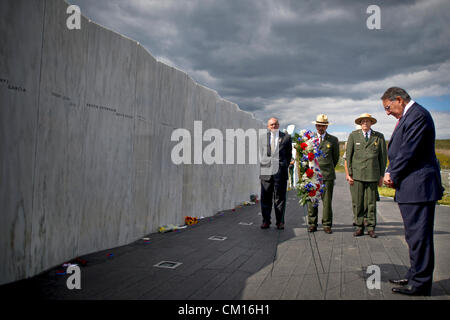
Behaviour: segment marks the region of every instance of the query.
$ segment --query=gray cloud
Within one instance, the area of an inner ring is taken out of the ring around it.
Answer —
[[[378,105],[378,98],[388,86],[395,85],[402,86],[410,92],[428,96],[450,94],[448,72],[450,61],[450,3],[446,0],[410,1],[376,1],[381,9],[381,30],[369,30],[366,26],[367,8],[372,2],[343,0],[337,1],[223,0],[212,1],[194,0],[129,0],[71,0],[80,6],[83,13],[97,22],[138,41],[158,58],[188,72],[196,81],[217,91],[222,96],[236,103],[243,109],[263,118],[274,112],[282,114],[281,122],[287,123],[297,117],[296,112],[306,109],[312,114],[319,112],[325,100],[330,99],[329,115],[338,115],[343,111],[332,107],[346,101],[355,106],[361,101],[375,99],[373,105]],[[309,102],[304,105],[295,105],[299,98]],[[341,125],[352,125],[348,120],[342,119]],[[287,104],[293,107],[282,110]]]

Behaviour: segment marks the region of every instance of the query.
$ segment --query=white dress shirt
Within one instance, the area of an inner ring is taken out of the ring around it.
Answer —
[[[277,130],[274,132],[271,131],[270,140],[270,145],[272,145],[272,141],[274,141],[274,145],[275,149],[276,150],[278,146],[279,134],[279,130]],[[275,140],[272,140],[273,139]]]
[[[368,133],[367,131],[368,135],[367,134],[368,138],[369,140],[371,136],[371,131],[373,130],[369,129]],[[366,134],[362,129],[362,133],[365,138]]]
[[[326,132],[322,135],[321,136],[318,132],[319,138],[319,143],[323,142],[325,138],[326,134]]]
[[[409,103],[406,105],[404,110],[403,113],[402,117],[404,116],[409,109],[409,108],[416,102],[411,99]]]

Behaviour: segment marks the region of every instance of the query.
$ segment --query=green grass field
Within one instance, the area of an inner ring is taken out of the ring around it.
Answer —
[[[450,139],[444,140],[435,140],[436,155],[439,161],[442,170],[450,170]],[[336,172],[346,172],[343,165],[343,161],[342,157],[345,151],[344,148],[345,142],[340,142],[340,154],[341,158],[336,168]],[[395,193],[394,189],[384,187],[380,187],[379,190],[380,195],[387,197],[394,197]],[[444,195],[443,199],[439,201],[439,204],[446,205],[450,205],[450,196],[449,192],[450,190],[446,190],[446,194]]]
[[[395,194],[395,190],[391,188],[383,187],[379,187],[378,189],[380,196],[388,197],[392,197],[393,198]],[[440,204],[443,205],[450,205],[450,195],[446,194],[448,195],[444,195],[443,199],[437,202]]]
[[[436,155],[440,163],[441,169],[450,169],[450,139],[446,139],[448,140],[436,140],[435,149],[436,147]]]
[[[437,140],[435,141],[435,145],[436,149],[441,149],[450,150],[450,139],[445,139],[447,140]]]
[[[436,140],[435,143],[436,155],[440,163],[441,169],[450,169],[450,139],[445,139],[447,140]],[[341,160],[345,151],[344,148],[345,142],[340,142],[340,152]],[[343,161],[340,161],[336,169],[339,172],[344,172]]]

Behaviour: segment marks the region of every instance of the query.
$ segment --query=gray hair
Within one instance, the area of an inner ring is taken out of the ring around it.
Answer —
[[[392,87],[388,89],[387,89],[381,98],[381,100],[386,100],[392,101],[396,99],[396,97],[400,96],[401,98],[407,102],[408,102],[412,99],[411,98],[407,92],[403,89],[398,87]]]

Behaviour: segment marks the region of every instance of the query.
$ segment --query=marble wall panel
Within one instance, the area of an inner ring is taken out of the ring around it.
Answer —
[[[0,227],[1,251],[0,284],[32,276],[77,256],[126,244],[156,230],[163,224],[182,224],[185,216],[208,217],[220,210],[233,208],[237,203],[247,200],[254,187],[256,166],[240,166],[225,163],[208,165],[203,162],[203,150],[210,142],[202,142],[202,133],[211,128],[220,129],[226,149],[226,129],[247,128],[260,125],[250,114],[241,111],[236,105],[221,98],[215,91],[198,84],[182,71],[159,62],[144,48],[136,42],[82,18],[80,30],[70,30],[66,27],[68,2],[59,0],[6,0],[0,2],[0,103],[0,179],[0,197],[2,220]],[[191,132],[191,164],[174,165],[171,156],[172,149],[177,142],[171,141],[171,133],[178,128],[185,128]],[[202,130],[199,137],[194,137],[194,121],[202,121]]]
[[[34,165],[38,111],[39,84],[42,51],[42,31],[44,24],[44,2],[36,0],[0,1],[0,138],[0,215],[1,219],[0,228],[0,284],[27,277],[30,273],[28,267],[31,263],[30,254],[33,208],[33,191]]]
[[[86,73],[85,68],[79,67],[86,64],[87,52],[84,47],[87,41],[88,22],[85,18],[81,22],[82,30],[69,30],[66,25],[67,15],[67,3],[57,0],[45,1],[45,16],[43,32],[42,57],[35,166],[33,219],[31,255],[32,259],[32,274],[47,269],[62,261],[69,259],[77,254],[79,227],[83,185],[82,174],[84,169],[82,160],[85,131],[84,118],[84,100]]]
[[[137,51],[138,47],[137,43],[93,23],[89,23],[88,28],[89,39],[85,45],[88,51],[85,67],[87,73],[86,82],[85,108],[86,112],[86,137],[84,143],[84,167],[83,176],[84,185],[80,229],[79,252],[84,253],[106,249],[121,244],[134,237],[130,233],[132,229],[133,213],[132,189],[134,177],[133,140],[135,117],[135,92]]]
[[[139,45],[137,53],[137,65],[138,65],[136,81],[136,110],[133,154],[135,175],[133,189],[134,219],[134,226],[135,234],[142,235],[153,231],[156,227],[153,221],[157,212],[154,205],[155,200],[153,187],[154,181],[158,172],[154,167],[153,154],[158,153],[157,142],[155,138],[155,123],[157,123],[155,115],[155,92],[158,85],[157,73],[158,63],[145,48]]]

